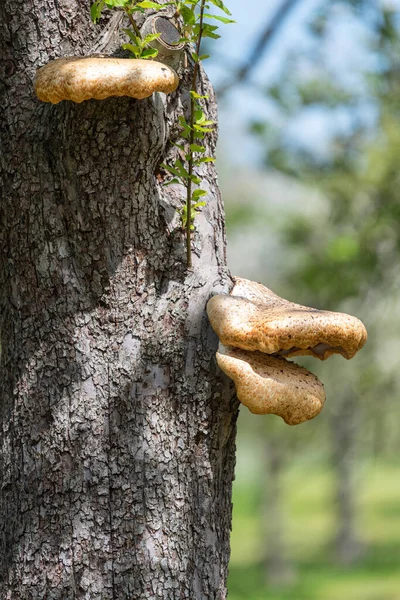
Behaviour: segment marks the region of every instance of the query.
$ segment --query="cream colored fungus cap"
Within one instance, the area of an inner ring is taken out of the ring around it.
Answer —
[[[254,414],[274,414],[280,416],[288,425],[295,425],[311,419],[318,415],[322,409],[325,401],[325,393],[323,385],[316,376],[294,363],[289,362],[282,358],[271,357],[259,352],[249,352],[220,345],[216,356],[218,365],[224,373],[234,381],[238,398]]]
[[[112,96],[127,96],[139,99],[147,98],[155,92],[171,93],[178,87],[179,79],[175,71],[171,68],[159,62],[149,60],[89,57],[87,58],[70,57],[56,59],[41,68],[37,72],[34,83],[35,93],[40,100],[56,104],[63,100],[68,100],[79,103],[89,99],[101,100]]]
[[[367,337],[366,329],[360,320],[355,317],[342,313],[325,311],[299,305],[281,298],[262,285],[245,279],[235,278],[235,285],[230,295],[217,295],[210,299],[207,306],[207,311],[211,324],[222,344],[247,350],[256,351],[288,357],[299,355],[311,355],[323,360],[334,354],[341,354],[348,359],[352,358],[365,344]]]

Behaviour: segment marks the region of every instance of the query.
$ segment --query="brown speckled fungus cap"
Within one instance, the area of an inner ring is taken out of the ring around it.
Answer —
[[[238,399],[254,414],[274,414],[280,416],[288,425],[295,425],[315,417],[322,410],[325,400],[325,393],[323,385],[316,376],[294,363],[289,362],[282,358],[276,358],[257,352],[249,352],[220,345],[216,356],[218,365],[224,373],[235,382]]]
[[[315,376],[299,366],[289,362],[285,358],[300,355],[311,355],[323,361],[333,354],[341,354],[349,360],[365,345],[367,334],[364,325],[356,318],[346,314],[319,310],[303,306],[284,300],[260,284],[235,277],[235,285],[230,295],[216,295],[208,302],[207,311],[211,324],[221,342],[217,355],[218,366],[235,382],[239,400],[253,412],[259,414],[271,413],[281,416],[286,423],[293,425],[315,417],[322,409],[325,399],[324,387]]]
[[[171,68],[159,62],[150,60],[88,57],[86,58],[74,57],[55,59],[37,71],[34,83],[35,93],[40,100],[55,104],[63,100],[68,100],[79,103],[89,99],[101,100],[112,96],[127,96],[139,99],[147,98],[155,92],[171,93],[178,87],[179,79],[175,71]]]
[[[365,343],[367,338],[367,332],[361,321],[348,314],[325,311],[299,305],[281,298],[263,285],[243,279],[236,278],[231,295],[215,295],[208,303],[207,310],[210,321],[222,344],[252,351],[258,350],[268,354],[279,354],[285,357],[301,355],[311,355],[323,360],[334,354],[340,353],[347,359],[352,358]]]

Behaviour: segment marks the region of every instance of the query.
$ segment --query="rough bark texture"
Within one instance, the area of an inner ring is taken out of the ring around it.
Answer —
[[[224,599],[226,591],[237,404],[230,385],[217,373],[214,358],[217,342],[205,316],[205,303],[213,291],[229,290],[231,282],[225,266],[223,210],[213,166],[205,165],[202,175],[210,191],[194,242],[196,264],[192,272],[186,272],[184,239],[176,216],[182,189],[163,186],[159,167],[179,133],[177,118],[189,106],[186,82],[168,99],[157,94],[143,102],[125,98],[53,106],[40,103],[33,95],[32,80],[37,68],[58,55],[85,55],[103,41],[101,29],[89,23],[89,3],[83,0],[15,0],[0,3],[1,178],[0,233],[1,404],[0,507],[0,597],[5,600]],[[203,88],[212,95],[207,112],[215,118],[215,99],[205,79]],[[208,143],[212,152],[216,141],[213,135]]]

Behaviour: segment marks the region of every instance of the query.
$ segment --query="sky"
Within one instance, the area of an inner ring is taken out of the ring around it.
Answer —
[[[271,103],[257,90],[276,80],[286,55],[297,46],[304,47],[311,40],[306,24],[315,10],[322,4],[324,0],[299,0],[296,6],[289,14],[268,51],[252,74],[250,83],[235,86],[219,104],[220,141],[219,152],[225,160],[233,164],[261,165],[263,158],[256,141],[247,133],[248,124],[253,118],[262,119],[271,114]],[[245,4],[242,0],[225,0],[237,24],[221,25],[220,30],[221,39],[210,43],[211,59],[205,63],[206,70],[215,88],[229,80],[232,74],[241,65],[249,50],[282,0],[251,0]],[[333,21],[332,32],[325,49],[324,62],[328,71],[340,76],[344,84],[354,88],[362,88],[361,72],[368,66],[368,61],[373,62],[373,56],[366,54],[364,42],[368,34],[356,20],[339,7]],[[291,124],[291,135],[301,141],[305,148],[317,148],[320,154],[329,153],[330,141],[337,130],[346,130],[351,126],[348,116],[342,111],[334,114],[316,110],[304,111],[302,118]],[[398,9],[400,0],[376,0],[393,8]],[[375,114],[371,106],[365,106],[365,119],[373,121]]]
[[[254,43],[254,39],[265,26],[266,22],[270,20],[283,0],[249,0],[250,10],[242,0],[227,0],[226,4],[231,11],[236,24],[221,26],[220,31],[221,39],[214,42],[212,48],[212,53],[216,58],[208,69],[212,82],[219,83],[229,77],[230,70],[241,64],[249,49]],[[253,74],[256,79],[266,74],[272,77],[276,72],[286,51],[296,40],[304,37],[305,33],[302,26],[312,10],[320,4],[322,0],[300,0],[288,17],[280,31],[279,40],[272,46],[271,50]]]
[[[240,0],[227,0],[226,4],[237,23],[220,27],[221,39],[213,42],[210,51],[212,58],[204,65],[215,88],[227,80],[237,67],[241,65],[255,39],[276,10],[282,0],[250,0],[247,4]],[[249,85],[240,85],[231,90],[219,107],[220,115],[220,148],[228,160],[236,164],[253,163],[258,159],[254,156],[258,151],[256,144],[246,133],[248,120],[254,117],[263,117],[268,109],[266,100]],[[300,0],[297,6],[289,15],[269,50],[252,74],[252,80],[264,85],[272,80],[278,74],[283,58],[297,40],[303,40],[307,36],[303,25],[312,11],[320,4],[321,0]],[[251,10],[247,7],[251,3]]]

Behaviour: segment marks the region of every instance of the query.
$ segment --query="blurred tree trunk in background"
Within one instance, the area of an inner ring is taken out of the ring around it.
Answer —
[[[335,539],[335,556],[338,563],[347,566],[354,564],[362,557],[363,545],[358,535],[357,520],[357,496],[355,487],[356,467],[355,449],[358,425],[357,420],[357,409],[356,404],[357,400],[351,390],[341,398],[336,399],[339,405],[335,409],[335,415],[331,415],[331,424],[333,447],[333,455],[332,459],[336,481],[336,500],[337,518],[336,523],[337,531]]]
[[[282,486],[282,477],[285,464],[285,450],[279,436],[269,432],[270,434],[265,442],[265,452],[266,474],[265,481],[269,484],[264,486],[263,511],[265,550],[265,575],[266,585],[286,586],[293,583],[294,573],[292,562],[288,559],[285,537],[286,532],[285,523],[285,509],[282,503],[283,499]]]
[[[194,271],[186,271],[184,241],[175,212],[182,204],[177,188],[163,188],[158,165],[165,159],[179,133],[178,118],[189,104],[186,82],[168,99],[158,94],[142,102],[126,98],[51,106],[35,100],[31,83],[37,68],[56,56],[89,54],[102,30],[91,25],[87,0],[18,0],[0,4],[1,104],[0,310],[2,343],[0,392],[1,398],[0,597],[4,600],[64,600],[225,599],[226,593],[237,402],[232,399],[232,388],[216,377],[215,357],[216,341],[205,314],[205,303],[214,289],[228,291],[231,284],[225,265],[224,214],[213,165],[205,165],[202,176],[209,193],[195,241]],[[203,90],[211,95],[206,111],[211,119],[216,118],[214,94],[204,78]],[[211,154],[215,151],[216,134],[205,140]]]

